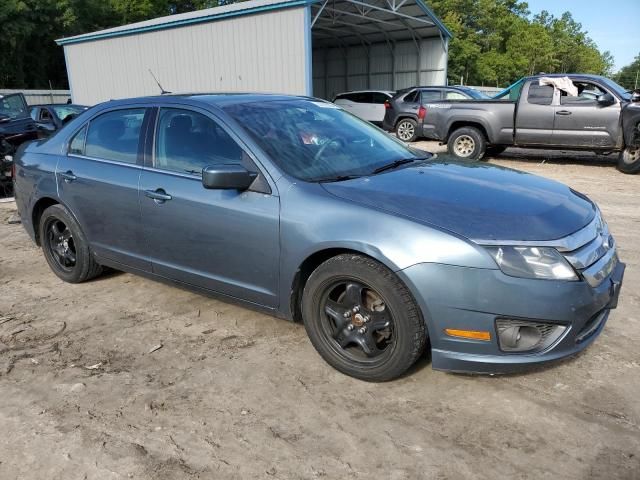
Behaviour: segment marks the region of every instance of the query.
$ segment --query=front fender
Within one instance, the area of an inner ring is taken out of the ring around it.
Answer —
[[[497,269],[496,263],[484,249],[464,238],[429,225],[421,224],[411,219],[391,214],[332,196],[319,185],[309,184],[293,184],[288,188],[281,188],[281,233],[280,304],[282,308],[288,308],[291,289],[296,273],[307,258],[324,250],[335,249],[357,251],[372,257],[393,271],[398,271],[419,263],[438,263],[477,268]],[[284,312],[288,317],[291,312]]]

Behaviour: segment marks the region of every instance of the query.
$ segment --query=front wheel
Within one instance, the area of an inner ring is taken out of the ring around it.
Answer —
[[[632,174],[640,172],[640,147],[627,147],[621,152],[619,157],[617,166],[618,170],[622,172],[628,174]]]
[[[102,268],[95,260],[90,250],[88,242],[79,225],[72,215],[64,206],[57,204],[49,207],[42,214],[39,225],[39,234],[44,256],[53,272],[62,280],[71,283],[79,283],[90,279],[102,273]]]
[[[486,140],[483,133],[478,129],[474,127],[461,127],[456,130],[450,135],[447,143],[448,153],[464,161],[476,161],[480,160],[484,157],[486,148]]]
[[[343,254],[325,261],[310,276],[303,293],[302,306],[305,329],[312,343],[318,352],[331,366],[348,375],[367,381],[385,381],[393,379],[405,372],[424,351],[427,336],[424,321],[410,292],[392,271],[370,258],[355,254]]]

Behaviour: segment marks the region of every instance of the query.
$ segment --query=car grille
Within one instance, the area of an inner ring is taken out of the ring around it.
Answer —
[[[567,260],[583,277],[588,284],[593,287],[597,287],[609,276],[616,266],[618,262],[615,241],[611,235],[607,225],[602,219],[599,212],[593,222],[575,235],[584,239],[588,239],[586,243],[571,251],[560,251]]]

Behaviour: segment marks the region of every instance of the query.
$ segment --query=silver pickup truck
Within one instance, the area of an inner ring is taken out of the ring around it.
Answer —
[[[578,96],[570,96],[566,92],[547,84],[540,85],[540,75],[521,79],[492,100],[451,100],[425,104],[426,112],[421,123],[423,136],[446,143],[451,154],[462,159],[478,161],[486,155],[497,155],[510,146],[534,148],[593,151],[602,153],[619,152],[618,169],[626,174],[640,172],[640,91],[629,92],[611,80],[601,76],[576,74],[563,74],[544,77],[569,77],[578,91]]]

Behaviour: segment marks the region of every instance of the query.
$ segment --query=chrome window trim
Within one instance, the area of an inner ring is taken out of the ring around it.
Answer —
[[[578,249],[592,241],[597,237],[599,228],[598,227],[601,220],[600,212],[596,211],[595,217],[587,226],[576,232],[565,237],[559,239],[544,241],[491,240],[485,239],[472,239],[473,242],[483,246],[519,246],[542,247],[551,247],[555,248],[560,252],[571,252]]]
[[[142,166],[137,163],[130,163],[112,160],[98,158],[84,155],[80,155],[71,153],[68,153],[67,156],[77,158],[115,165],[135,168],[138,169],[142,169]]]

